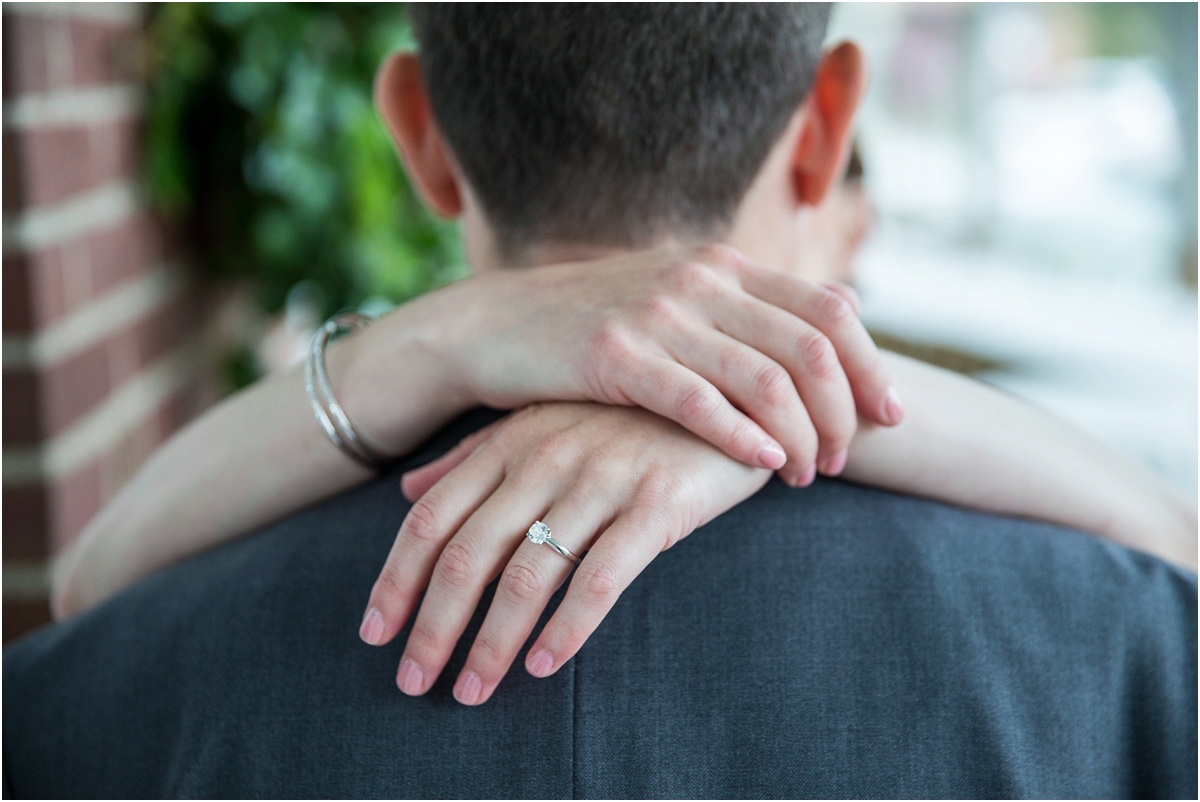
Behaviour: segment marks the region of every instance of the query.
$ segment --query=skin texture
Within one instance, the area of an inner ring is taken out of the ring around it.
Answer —
[[[436,130],[412,57],[396,55],[381,68],[376,99],[416,185],[432,208],[461,218],[469,259],[480,275],[406,305],[330,351],[330,376],[351,419],[380,450],[402,453],[458,412],[484,401],[512,407],[553,400],[605,402],[542,405],[516,415],[404,482],[414,506],[367,605],[360,634],[370,643],[387,643],[415,611],[415,600],[426,588],[437,603],[422,605],[396,679],[402,690],[420,694],[433,683],[484,583],[501,575],[510,612],[497,607],[455,688],[461,701],[480,704],[494,691],[548,589],[563,581],[571,565],[548,549],[525,543],[522,532],[540,516],[574,552],[592,546],[559,611],[529,653],[526,670],[545,677],[572,656],[623,589],[659,551],[760,487],[770,475],[739,436],[759,430],[791,450],[780,475],[792,485],[810,482],[813,468],[944,501],[1059,522],[1194,565],[1194,511],[1170,498],[1153,478],[1055,420],[971,382],[854,344],[858,324],[851,290],[811,282],[829,275],[806,245],[819,225],[822,205],[844,166],[849,125],[865,79],[861,53],[848,44],[827,53],[814,87],[773,149],[722,238],[733,250],[666,240],[647,253],[617,253],[580,243],[537,243],[523,257],[537,267],[515,271],[495,253],[486,220]],[[314,424],[297,375],[262,383],[203,417],[164,448],[97,520],[57,574],[54,600],[59,615],[87,607],[153,569],[361,481],[367,475],[332,448]],[[700,379],[718,390],[721,399],[695,408],[679,402]],[[661,368],[644,403],[630,393],[649,362]],[[725,440],[704,427],[727,406]],[[705,337],[720,356],[691,343]],[[860,418],[844,422],[852,398]],[[817,436],[800,443],[806,420]],[[889,375],[907,401],[905,416]],[[823,414],[822,397],[837,414]]]
[[[525,255],[534,267],[509,271],[490,247],[491,234],[430,116],[415,58],[401,53],[382,65],[375,90],[381,114],[394,134],[413,181],[434,210],[461,217],[468,257],[478,275],[405,305],[329,349],[327,363],[341,403],[368,443],[381,453],[403,454],[461,411],[483,404],[516,407],[544,400],[587,400],[643,406],[683,425],[747,465],[780,469],[784,480],[796,486],[810,482],[818,469],[837,474],[860,415],[882,425],[895,425],[904,409],[881,360],[841,290],[822,287],[795,275],[801,251],[797,234],[845,160],[846,136],[861,84],[824,64],[817,80],[845,88],[841,102],[806,100],[753,184],[727,239],[735,246],[704,246],[667,239],[645,253],[607,253],[582,243],[542,243]],[[368,473],[323,442],[311,419],[299,370],[258,383],[205,414],[166,444],[87,527],[77,542],[55,565],[51,606],[59,617],[87,608],[153,570],[361,482]],[[835,49],[827,63],[860,63],[855,47]],[[745,258],[746,248],[758,249],[759,260]]]
[[[817,222],[817,208],[845,170],[852,119],[865,87],[865,63],[857,46],[847,42],[826,53],[818,68],[812,91],[795,114],[739,207],[733,226],[722,239],[750,258],[739,263],[725,251],[704,250],[698,263],[673,266],[667,281],[646,286],[644,277],[627,277],[638,284],[629,298],[645,321],[673,327],[680,336],[665,345],[675,360],[692,369],[709,384],[640,371],[651,382],[667,381],[674,396],[669,406],[659,402],[660,394],[639,393],[632,399],[618,388],[604,388],[587,396],[608,403],[636,403],[680,423],[747,464],[774,468],[748,452],[780,443],[790,460],[781,475],[792,484],[807,483],[816,472],[841,461],[856,424],[843,373],[858,409],[868,419],[892,426],[904,417],[899,394],[891,387],[851,305],[838,292],[793,278],[813,265],[806,239]],[[496,249],[490,225],[436,126],[415,55],[397,52],[382,64],[374,88],[377,106],[425,203],[441,215],[460,218],[469,263],[482,276],[508,265]],[[631,341],[618,320],[611,316],[607,327],[596,334],[592,365],[603,365],[614,359],[626,366],[644,359],[647,352]],[[530,248],[523,262],[541,264],[611,256],[613,251],[580,243],[547,243]],[[703,432],[697,418],[715,418],[723,430],[745,427],[747,442]],[[721,308],[710,310],[705,320],[687,316],[697,300],[721,296]],[[809,325],[801,327],[764,305],[774,303]],[[738,406],[776,440],[770,443],[745,421]],[[734,285],[763,303],[723,293]],[[519,315],[520,304],[493,306]],[[680,244],[668,239],[656,245],[670,250]],[[748,346],[769,358],[764,361],[740,346]],[[788,374],[800,397],[788,391]],[[718,336],[702,330],[712,326],[721,331]],[[542,394],[546,397],[570,398],[579,396]],[[604,262],[591,266],[598,275]],[[718,391],[733,404],[722,404]],[[815,442],[820,453],[811,459]]]
[[[421,588],[427,591],[398,671],[398,684],[406,694],[424,693],[438,676],[469,619],[488,580],[501,574],[498,590],[455,691],[460,701],[471,704],[486,700],[503,677],[552,594],[571,572],[573,564],[545,546],[536,546],[520,535],[535,518],[546,522],[557,540],[579,555],[588,550],[564,600],[525,664],[535,676],[548,676],[575,653],[607,613],[623,589],[660,553],[707,521],[756,492],[770,477],[770,471],[745,467],[669,421],[643,410],[588,404],[554,403],[528,407],[472,439],[454,456],[464,460],[444,479],[418,500],[392,550],[373,597],[382,607],[364,617],[363,639],[377,644],[390,641],[415,607]]]
[[[373,590],[359,635],[370,644],[388,643],[413,613],[421,592],[426,592],[400,663],[396,682],[404,693],[422,694],[435,682],[488,582],[500,576],[496,596],[455,685],[456,699],[476,705],[489,699],[522,647],[549,598],[570,575],[573,565],[549,548],[529,543],[522,533],[534,519],[546,522],[558,540],[583,558],[563,601],[527,653],[525,668],[536,677],[552,674],[579,650],[621,594],[656,555],[760,489],[771,473],[744,467],[671,422],[642,411],[587,404],[550,403],[527,408],[471,436],[442,457],[402,477],[403,492],[414,504]],[[904,424],[894,427],[862,426],[852,445],[844,476],[867,484],[948,501],[986,511],[1041,519],[1084,530],[1195,569],[1195,511],[1172,495],[1157,478],[1044,412],[956,375],[893,355],[885,355],[890,371],[913,400]]]
[[[525,541],[522,533],[534,519],[544,520],[572,552],[591,549],[575,574],[563,602],[527,654],[525,668],[536,677],[553,673],[579,649],[619,596],[655,555],[763,486],[767,472],[750,473],[673,424],[636,411],[557,403],[519,414],[466,441],[446,457],[404,478],[404,491],[415,502],[369,600],[359,635],[377,646],[392,640],[415,610],[416,618],[397,672],[397,685],[405,694],[424,694],[438,677],[488,582],[500,576],[496,598],[454,689],[464,704],[480,704],[493,693],[552,593],[568,576],[572,565],[551,550]],[[881,486],[1002,513],[1025,515],[1076,527],[1195,566],[1195,512],[1171,497],[1158,481],[1053,418],[971,382],[891,356],[888,368],[918,410],[917,421],[886,429],[863,422],[847,455],[821,463],[828,473],[840,473],[849,460],[849,476]],[[835,274],[852,244],[815,235],[841,214],[842,196],[825,197],[845,164],[849,123],[866,79],[860,52],[845,44],[826,54],[811,93],[768,158],[742,204],[727,239],[777,273]],[[433,209],[462,217],[472,263],[501,268],[485,219],[428,114],[416,60],[400,53],[382,67],[376,97],[418,186]],[[597,249],[550,242],[532,249],[533,259],[553,260],[604,254]],[[754,295],[778,299],[788,291],[758,273],[743,280]],[[847,318],[855,314],[853,294],[841,289],[828,311]],[[654,305],[650,319],[675,317],[678,308],[670,301]],[[691,289],[718,284],[710,276],[688,273]],[[692,357],[719,352],[719,348],[698,338]],[[850,224],[842,240],[862,234]],[[804,398],[810,413],[820,406]]]

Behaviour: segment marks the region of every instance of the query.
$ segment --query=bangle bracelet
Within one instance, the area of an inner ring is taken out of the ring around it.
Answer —
[[[333,443],[348,456],[371,470],[379,470],[390,461],[368,446],[355,430],[335,396],[328,378],[325,362],[325,350],[332,337],[343,331],[353,331],[365,327],[372,319],[355,312],[345,312],[334,316],[327,321],[314,333],[305,366],[306,389],[317,421]]]

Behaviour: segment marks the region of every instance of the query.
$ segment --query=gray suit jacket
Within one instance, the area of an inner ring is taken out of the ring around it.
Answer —
[[[517,663],[492,700],[477,709],[457,705],[449,691],[482,615],[477,616],[442,678],[425,698],[406,698],[393,684],[406,633],[384,649],[362,645],[356,633],[368,592],[407,509],[393,473],[220,549],[151,577],[96,610],[25,639],[4,653],[4,796],[673,797],[1191,797],[1197,794],[1197,578],[1153,558],[1062,529],[973,513],[832,480],[796,491],[775,482],[658,558],[627,592],[580,654],[550,679],[534,680]],[[492,416],[478,412],[459,421],[403,468],[425,460]]]

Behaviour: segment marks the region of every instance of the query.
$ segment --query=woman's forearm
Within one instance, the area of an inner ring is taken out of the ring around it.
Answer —
[[[851,448],[845,476],[856,481],[986,511],[1039,519],[1098,534],[1126,546],[1142,550],[1196,570],[1196,511],[1150,472],[1064,422],[1032,406],[975,381],[892,354],[884,354],[889,370],[906,402],[907,418],[898,427],[884,428],[862,422]]]
[[[150,458],[136,476],[87,526],[77,542],[54,566],[52,602],[59,617],[89,607],[152,571],[262,525],[369,478],[369,471],[341,453],[327,438],[314,417],[305,388],[302,368],[262,380],[218,405],[185,428]],[[338,398],[363,436],[385,454],[403,454],[455,415],[473,405],[445,380],[436,355],[425,346],[421,323],[422,308],[415,304],[411,310],[402,308],[367,329],[330,347],[326,361]]]

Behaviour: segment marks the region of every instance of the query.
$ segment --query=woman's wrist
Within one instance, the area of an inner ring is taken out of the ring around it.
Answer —
[[[334,345],[328,352],[327,367],[339,401],[360,435],[384,455],[399,455],[405,453],[446,421],[477,405],[446,347],[451,340],[443,330],[450,318],[440,313],[435,293],[401,306],[351,337]]]

